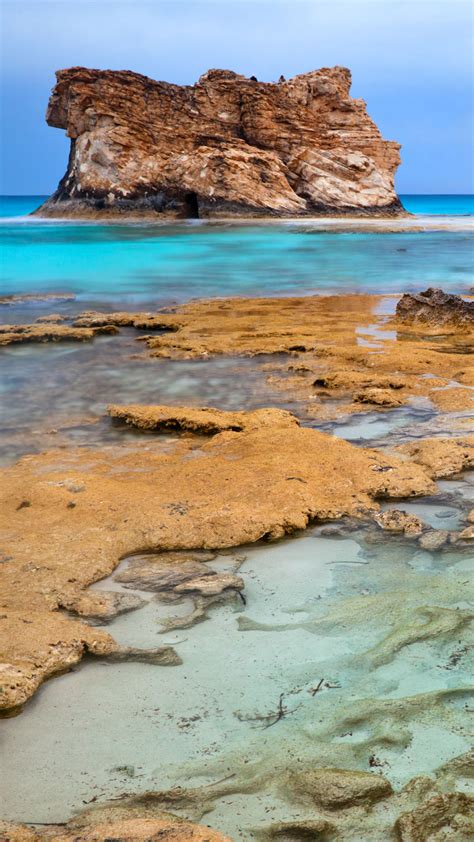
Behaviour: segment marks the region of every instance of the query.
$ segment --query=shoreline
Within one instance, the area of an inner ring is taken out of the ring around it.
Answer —
[[[378,216],[373,218],[364,216],[290,217],[227,217],[208,219],[159,218],[155,215],[135,214],[102,217],[86,215],[82,216],[52,215],[42,216],[34,212],[25,216],[11,217],[0,217],[0,225],[49,225],[114,226],[135,227],[144,226],[193,228],[229,226],[237,228],[242,227],[306,227],[336,233],[356,231],[380,233],[417,232],[421,233],[428,230],[451,231],[472,231],[474,227],[474,219],[473,215],[410,214],[405,217]]]

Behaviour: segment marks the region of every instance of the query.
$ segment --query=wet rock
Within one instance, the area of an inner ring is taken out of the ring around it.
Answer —
[[[98,333],[116,333],[118,329],[113,326],[107,326],[99,328],[77,328],[55,324],[38,324],[4,325],[0,326],[0,346],[5,346],[13,344],[35,342],[41,343],[65,341],[87,341],[92,340]]]
[[[402,510],[398,510],[394,509],[379,513],[373,518],[379,527],[385,530],[397,533],[403,533],[407,536],[416,536],[421,534],[423,529],[423,522],[418,518]]]
[[[185,217],[278,216],[337,214],[390,215],[404,213],[394,188],[394,174],[399,162],[399,144],[383,140],[379,131],[367,114],[364,100],[350,98],[351,72],[345,67],[322,68],[276,84],[261,82],[227,70],[212,69],[203,74],[194,86],[182,86],[159,82],[130,71],[95,70],[75,67],[60,71],[48,105],[47,123],[65,130],[72,141],[68,169],[55,194],[36,213],[42,216],[85,215],[96,217],[126,215]]]
[[[156,811],[154,817],[134,815],[132,810],[129,818],[125,812],[109,819],[98,810],[96,816],[92,813],[73,818],[67,825],[46,825],[38,829],[32,829],[22,825],[0,822],[0,839],[4,842],[44,842],[44,840],[57,840],[57,842],[233,842],[230,838],[205,826],[192,823],[168,813]]]
[[[415,809],[400,816],[397,820],[395,826],[400,842],[430,842],[435,839],[450,839],[468,842],[474,835],[474,799],[464,793],[455,792],[444,794],[438,794],[427,800]]]
[[[337,827],[328,820],[322,818],[320,819],[311,819],[298,821],[282,822],[273,825],[267,830],[257,833],[257,838],[262,840],[262,842],[328,842],[333,839],[337,838]]]
[[[368,805],[387,797],[393,792],[390,782],[382,776],[370,773],[333,768],[325,768],[296,773],[290,775],[289,785],[295,796],[310,800],[319,807],[332,810],[359,805]]]
[[[418,294],[414,293],[407,293],[402,296],[397,305],[396,316],[399,321],[436,327],[447,325],[456,325],[457,327],[474,328],[474,302],[467,301],[460,296],[446,293],[440,289],[430,288]]]
[[[64,607],[76,612],[83,617],[103,622],[107,622],[122,614],[139,608],[146,604],[146,600],[135,594],[128,594],[112,591],[88,591],[78,598],[71,600],[71,603],[64,602]]]
[[[402,405],[404,401],[396,394],[392,391],[387,389],[369,388],[353,393],[353,399],[355,403],[371,404],[381,406],[392,407]]]
[[[228,589],[240,591],[244,589],[244,582],[242,578],[229,573],[208,575],[197,578],[191,579],[181,584],[177,585],[174,589],[176,593],[185,594],[196,592],[204,596],[212,596],[217,595]]]
[[[474,525],[464,528],[459,534],[459,539],[465,541],[474,541]]]
[[[71,293],[32,293],[28,294],[13,294],[4,296],[0,296],[0,305],[8,306],[20,303],[42,301],[71,301],[76,299],[75,295]]]
[[[174,630],[191,628],[198,623],[208,619],[210,610],[214,607],[236,602],[238,599],[242,605],[242,596],[239,597],[240,591],[233,589],[227,589],[213,596],[202,596],[191,594],[193,605],[193,609],[190,613],[183,616],[176,616],[167,618],[162,620],[162,634]]]
[[[132,560],[126,570],[116,575],[114,580],[134,589],[149,591],[173,591],[178,586],[188,581],[212,576],[212,572],[204,563],[190,560],[179,563],[155,562],[152,555],[145,560]]]
[[[436,551],[447,544],[449,537],[449,532],[445,530],[436,530],[432,529],[420,536],[419,540],[419,544],[422,549],[429,551]]]
[[[123,406],[109,405],[106,412],[115,420],[121,421],[142,430],[183,430],[206,435],[212,435],[226,431],[240,432],[244,430],[258,429],[274,427],[298,426],[299,422],[294,415],[287,411],[275,409],[262,409],[246,412],[229,412],[207,407],[203,408],[138,405],[129,405]]]
[[[434,479],[452,476],[464,470],[474,467],[474,436],[465,436],[458,438],[429,438],[419,441],[410,442],[393,448],[393,452],[400,456],[406,456],[412,461],[424,467]]]
[[[151,664],[165,666],[176,666],[182,664],[182,660],[172,646],[165,646],[152,649],[144,649],[133,647],[128,647],[122,646],[107,654],[106,659],[111,662],[134,661],[147,664]]]

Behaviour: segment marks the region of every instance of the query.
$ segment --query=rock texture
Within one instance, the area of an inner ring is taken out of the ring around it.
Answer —
[[[0,511],[1,556],[0,575],[0,646],[0,709],[11,709],[25,703],[45,678],[77,662],[87,651],[109,656],[118,650],[114,640],[103,631],[60,614],[58,609],[95,614],[97,594],[91,606],[84,600],[88,585],[110,574],[122,557],[153,551],[226,548],[263,539],[274,539],[306,527],[312,518],[334,519],[346,514],[356,516],[378,508],[378,500],[431,494],[437,489],[423,466],[412,463],[404,453],[404,461],[374,450],[358,448],[338,438],[298,425],[289,413],[280,413],[276,426],[244,424],[241,432],[228,430],[194,443],[192,437],[177,439],[175,446],[158,441],[98,449],[61,449],[27,457],[1,472]],[[191,591],[208,594],[228,588],[240,591],[241,579],[211,581],[212,576],[200,577],[201,568],[193,568]]]
[[[429,327],[452,326],[474,330],[474,301],[468,301],[457,295],[446,293],[442,290],[437,288],[428,288],[427,290],[418,294],[407,293],[402,296],[397,305],[396,311],[397,319],[402,322],[418,324]]]
[[[181,86],[155,81],[131,71],[108,71],[75,67],[59,71],[45,117],[50,126],[65,129],[72,142],[67,170],[54,195],[39,209],[40,216],[141,214],[179,217],[288,216],[327,214],[396,214],[404,211],[394,189],[394,175],[400,160],[398,143],[385,141],[367,113],[364,100],[350,98],[351,72],[343,67],[324,68],[274,83],[265,83],[225,70],[208,70],[194,86]]]

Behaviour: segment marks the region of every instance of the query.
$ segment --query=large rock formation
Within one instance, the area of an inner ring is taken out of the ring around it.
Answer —
[[[351,72],[343,67],[325,68],[274,83],[263,83],[226,70],[208,70],[193,87],[159,82],[129,71],[102,71],[77,67],[59,71],[47,111],[48,124],[65,130],[72,141],[67,171],[54,194],[39,210],[40,215],[68,216],[134,214],[180,217],[285,216],[329,214],[393,214],[404,212],[392,183],[399,160],[399,144],[385,140],[366,112],[365,101],[350,97]]]

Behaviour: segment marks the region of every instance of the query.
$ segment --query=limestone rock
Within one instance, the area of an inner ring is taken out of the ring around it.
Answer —
[[[458,536],[460,540],[473,541],[474,539],[474,526],[468,526],[460,532]]]
[[[34,830],[24,825],[16,825],[0,821],[0,839],[4,842],[44,842],[50,840],[61,842],[119,842],[233,842],[230,838],[202,825],[195,824],[164,813],[162,818],[134,817],[130,818],[124,817],[100,821],[99,814],[96,821],[90,820],[86,823],[74,818],[66,825],[50,825]]]
[[[377,514],[374,518],[379,527],[385,530],[397,533],[403,533],[408,536],[420,535],[423,528],[423,524],[421,520],[414,515],[410,515],[406,512],[402,510],[393,509]]]
[[[356,403],[371,404],[387,407],[400,406],[404,401],[389,389],[369,388],[354,393],[353,399]]]
[[[392,794],[392,788],[390,782],[384,777],[372,773],[332,768],[323,768],[292,774],[290,778],[290,786],[296,794],[304,798],[308,798],[319,807],[332,810],[359,805],[369,805]]]
[[[396,312],[397,319],[402,322],[412,323],[435,327],[446,325],[454,325],[459,328],[463,326],[474,330],[474,302],[467,301],[460,296],[446,293],[442,290],[437,288],[430,288],[418,294],[407,293],[402,296],[397,305]]]
[[[4,325],[0,326],[0,346],[4,346],[12,344],[31,342],[86,341],[93,339],[98,333],[117,333],[117,328],[111,325],[107,325],[103,327],[91,328],[77,328],[45,322],[40,323],[16,325]]]
[[[466,794],[454,792],[455,793],[438,794],[427,800],[412,811],[404,814],[398,818],[395,827],[401,842],[431,842],[431,840],[446,840],[450,839],[468,842],[474,836],[474,799]]]
[[[449,532],[444,530],[438,530],[432,529],[419,537],[419,544],[422,549],[429,551],[434,551],[439,549],[446,544],[449,538]]]
[[[213,435],[227,430],[239,432],[252,429],[298,426],[298,420],[288,411],[276,409],[261,409],[253,411],[228,412],[212,408],[174,407],[158,405],[108,405],[107,412],[114,420],[121,421],[143,430],[184,430],[207,435]]]
[[[396,214],[404,211],[394,189],[394,175],[399,162],[399,143],[385,141],[366,111],[364,100],[350,98],[351,72],[343,67],[324,68],[275,83],[265,83],[225,70],[208,70],[193,87],[154,81],[137,73],[74,67],[58,71],[46,114],[48,125],[66,130],[72,142],[67,170],[54,195],[37,211],[42,216],[139,214],[181,217],[282,216],[328,214]]]

